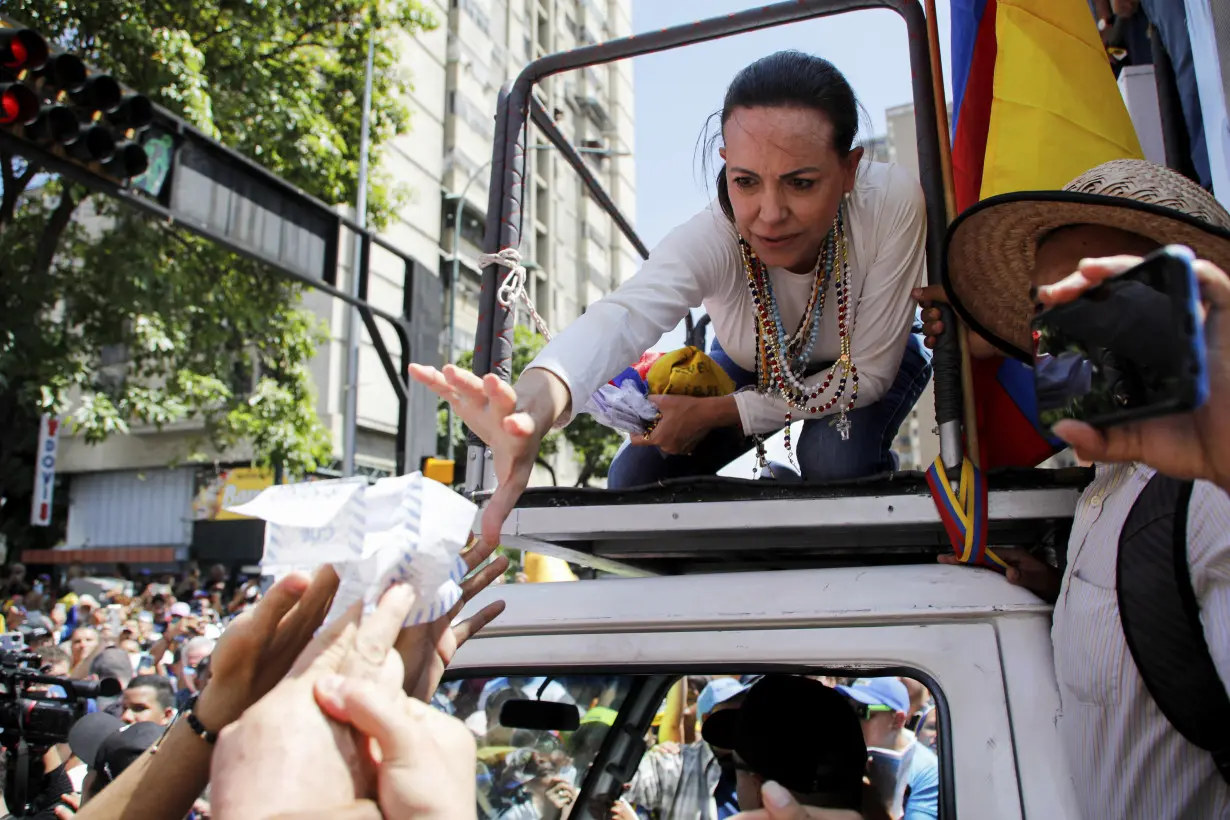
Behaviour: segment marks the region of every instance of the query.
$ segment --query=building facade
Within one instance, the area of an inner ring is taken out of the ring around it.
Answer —
[[[901,470],[926,470],[939,453],[939,440],[935,417],[933,381],[929,381],[915,406],[901,426],[892,448],[899,458]],[[919,173],[917,142],[913,103],[886,109],[886,134],[875,140],[871,158],[881,161],[894,162],[909,170],[917,177]]]
[[[631,33],[631,0],[424,0],[439,26],[397,44],[410,81],[411,129],[382,148],[379,171],[409,189],[408,201],[381,235],[415,259],[415,316],[434,329],[412,354],[416,360],[439,363],[472,348],[478,319],[479,265],[485,222],[498,90],[534,58]],[[214,466],[169,466],[186,453],[200,427],[190,422],[165,430],[141,429],[95,446],[69,438],[61,442],[59,492],[68,494],[68,547],[113,550],[158,548],[166,559],[243,560],[254,553],[236,543],[255,541],[259,557],[259,528],[220,513],[219,498],[260,489],[262,477],[237,470],[251,458],[248,452],[217,453]],[[536,307],[551,328],[562,328],[638,268],[638,254],[584,190],[579,177],[530,126],[522,255],[532,271],[527,288]],[[584,151],[590,168],[626,216],[635,218],[635,167],[633,163],[633,77],[631,64],[621,63],[550,77],[535,92],[565,135]],[[357,384],[357,469],[371,475],[390,474],[394,470],[398,403],[366,330],[361,335]],[[304,304],[324,319],[329,333],[312,366],[320,416],[332,433],[336,461],[324,475],[341,467],[347,378],[347,305],[311,290]],[[398,257],[376,248],[371,256],[368,300],[393,313],[402,311],[405,265]],[[354,238],[345,235],[340,253],[339,288],[350,288]],[[435,429],[434,400],[412,404],[412,425]],[[563,483],[576,473],[569,452],[556,458],[556,473]],[[456,288],[456,314],[450,355],[447,314],[449,288]],[[397,352],[397,338],[389,331],[384,342]],[[461,274],[450,282],[455,257]]]

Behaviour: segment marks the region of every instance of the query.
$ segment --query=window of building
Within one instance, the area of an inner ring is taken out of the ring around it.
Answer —
[[[487,13],[477,0],[458,0],[460,9],[468,16],[481,31],[490,36],[491,30],[491,21]]]

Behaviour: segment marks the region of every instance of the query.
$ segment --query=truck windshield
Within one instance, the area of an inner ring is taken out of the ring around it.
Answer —
[[[789,778],[803,769],[817,773],[865,766],[866,786],[854,781],[853,797],[882,805],[888,816],[936,820],[940,817],[941,751],[939,697],[915,678],[780,674],[664,676],[648,701],[632,685],[638,675],[571,675],[548,677],[477,677],[446,682],[437,694],[434,705],[463,721],[477,737],[477,815],[484,820],[564,820],[570,817],[648,817],[677,820],[725,817],[750,807],[741,804],[758,796],[758,787],[740,781],[739,770],[763,779]],[[629,725],[647,725],[643,746],[614,747],[602,761],[603,771],[631,773],[621,785],[586,780],[613,726],[624,732]],[[526,701],[545,701],[577,709],[529,708]],[[810,794],[812,799],[839,800],[839,791]],[[856,808],[835,801],[808,804],[826,808]],[[764,773],[740,761],[757,760]],[[533,716],[558,720],[557,728]]]
[[[443,684],[433,703],[463,721],[475,735],[477,744],[477,787],[478,817],[488,820],[534,820],[566,816],[568,807],[575,801],[586,774],[622,706],[632,680],[630,676],[598,675],[574,675],[554,677],[514,677],[472,678]],[[579,725],[571,730],[547,727],[529,728],[506,726],[500,720],[505,703],[525,700],[536,700],[576,705]]]

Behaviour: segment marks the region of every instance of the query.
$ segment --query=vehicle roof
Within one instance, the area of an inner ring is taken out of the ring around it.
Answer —
[[[488,589],[467,606],[468,615],[494,600],[504,599],[507,610],[479,635],[488,637],[569,632],[679,631],[718,628],[762,628],[786,626],[931,622],[987,618],[1015,614],[1049,614],[1050,606],[1025,589],[1008,583],[1000,574],[987,570],[931,564],[636,578],[608,578],[575,582],[502,585]]]

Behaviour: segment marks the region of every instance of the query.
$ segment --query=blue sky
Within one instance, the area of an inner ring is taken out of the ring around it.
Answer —
[[[783,26],[634,59],[635,75],[637,191],[637,231],[651,248],[672,228],[700,210],[712,197],[712,181],[701,181],[696,144],[709,115],[719,109],[729,81],[740,68],[773,51],[793,48],[822,56],[834,63],[849,79],[869,116],[873,133],[883,134],[885,109],[912,101],[905,23],[894,11],[868,10]],[[761,6],[750,0],[633,0],[633,28],[639,33]],[[936,0],[944,59],[948,60],[948,0]]]

